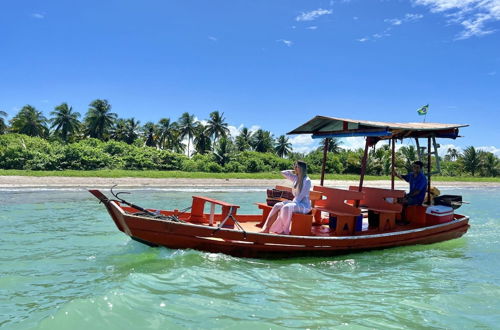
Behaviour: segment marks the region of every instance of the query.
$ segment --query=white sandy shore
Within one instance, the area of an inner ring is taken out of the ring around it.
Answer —
[[[82,177],[40,177],[18,176],[0,176],[0,188],[58,187],[91,188],[95,188],[110,187],[116,184],[122,187],[227,187],[271,187],[278,184],[283,185],[289,184],[289,181],[282,179],[196,179],[174,178],[104,178]],[[440,187],[468,187],[472,188],[477,187],[493,187],[500,188],[500,183],[494,182],[432,182],[433,186]],[[346,188],[351,185],[357,185],[359,181],[325,180],[325,186]],[[378,180],[376,181],[365,181],[364,186],[381,187],[390,187],[390,181],[386,180]],[[396,184],[396,188],[403,189],[408,189],[408,184],[397,179]],[[313,185],[319,184],[319,180],[313,180]]]

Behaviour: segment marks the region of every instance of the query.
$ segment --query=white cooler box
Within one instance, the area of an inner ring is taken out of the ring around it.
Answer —
[[[452,207],[440,205],[433,205],[435,206],[431,206],[427,207],[426,214],[426,221],[427,225],[432,225],[449,222],[453,220],[454,211]]]

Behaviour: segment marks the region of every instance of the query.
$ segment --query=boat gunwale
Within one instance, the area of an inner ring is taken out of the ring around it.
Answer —
[[[270,238],[279,238],[302,239],[324,241],[360,240],[369,239],[374,239],[394,236],[394,237],[427,231],[443,227],[446,227],[470,220],[470,217],[462,215],[462,217],[449,222],[401,231],[396,231],[384,233],[353,236],[309,236],[283,235],[270,233],[246,232],[246,236],[255,235]],[[122,215],[131,218],[143,221],[152,221],[171,224],[171,225],[183,227],[191,227],[203,229],[217,230],[217,232],[240,233],[244,233],[243,231],[229,228],[219,227],[211,227],[204,225],[186,222],[186,223],[175,222],[168,220],[143,217],[125,212],[116,202],[112,200],[113,203]]]

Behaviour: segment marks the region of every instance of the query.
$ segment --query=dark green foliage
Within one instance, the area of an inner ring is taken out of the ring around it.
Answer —
[[[81,124],[78,119],[81,115],[77,112],[73,112],[71,105],[70,107],[67,103],[63,103],[56,107],[51,113],[54,117],[49,121],[52,123],[51,128],[54,129],[54,134],[59,137],[65,142],[67,142],[71,140],[73,136],[79,132],[81,128]]]
[[[0,134],[5,134],[7,132],[7,128],[8,128],[6,123],[5,122],[4,118],[5,118],[9,115],[6,112],[2,111],[0,111]]]
[[[115,113],[110,112],[111,110],[111,104],[106,100],[97,99],[90,103],[88,111],[85,118],[85,131],[87,135],[92,138],[97,138],[102,140],[109,138],[110,132],[117,117]]]
[[[301,159],[307,162],[309,174],[320,173],[323,155],[323,151],[315,151],[306,155],[294,153],[290,158],[282,158],[273,153],[264,153],[253,151],[238,152],[232,141],[225,138],[218,139],[215,152],[202,154],[196,153],[191,159],[180,153],[144,146],[144,142],[140,140],[133,144],[112,140],[106,142],[93,138],[88,138],[76,143],[65,143],[19,134],[11,133],[0,135],[0,169],[39,170],[92,170],[109,169],[179,171],[216,173],[227,172],[246,173],[275,172],[292,168],[293,161]],[[495,155],[489,152],[474,150],[470,146],[456,161],[444,160],[441,164],[443,176],[457,176],[470,174],[495,177],[499,172],[499,160]],[[342,150],[338,153],[327,153],[326,174],[352,174],[359,175],[363,150],[359,149],[355,151]],[[374,157],[368,161],[367,175],[380,175],[386,172],[388,147],[383,146],[381,150],[372,152]],[[396,164],[399,169],[403,169],[408,161],[404,152],[397,152]],[[467,162],[476,164],[473,172]]]
[[[11,131],[15,133],[25,134],[29,136],[48,137],[49,133],[49,130],[47,126],[47,119],[43,116],[42,112],[29,105],[25,105],[11,121]]]

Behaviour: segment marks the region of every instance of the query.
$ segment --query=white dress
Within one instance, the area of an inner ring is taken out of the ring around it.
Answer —
[[[275,222],[271,225],[270,232],[289,234],[291,220],[293,213],[309,213],[311,210],[311,206],[309,193],[311,188],[311,180],[306,176],[303,180],[303,186],[301,191],[299,193],[297,188],[291,189],[295,198],[291,201],[280,202],[274,205],[266,221],[264,228],[267,228],[267,223],[271,217],[274,217],[278,211],[279,213]],[[292,181],[294,187],[298,178],[297,175],[293,174],[291,170],[287,170],[281,172],[286,178]]]

